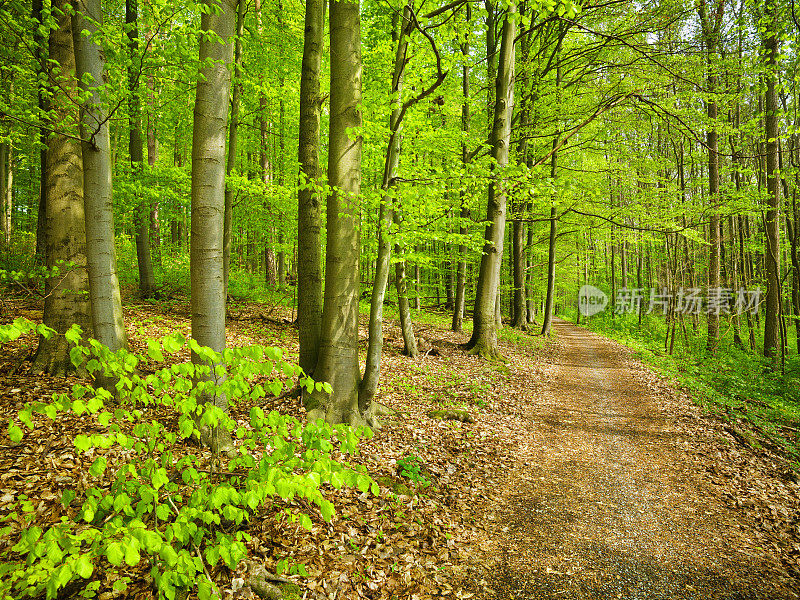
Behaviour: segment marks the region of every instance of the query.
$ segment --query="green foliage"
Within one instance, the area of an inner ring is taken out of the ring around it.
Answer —
[[[398,470],[400,475],[417,484],[427,487],[431,484],[431,480],[425,475],[425,470],[421,458],[412,454],[410,454],[398,460],[397,463]]]
[[[76,383],[70,394],[54,394],[50,400],[27,403],[6,430],[13,443],[21,443],[26,429],[32,430],[40,418],[56,419],[69,414],[82,419],[87,428],[73,440],[77,452],[93,458],[85,486],[64,490],[61,501],[68,513],[57,523],[43,529],[36,524],[33,501],[24,496],[0,525],[0,533],[17,542],[0,559],[0,599],[43,595],[53,599],[70,581],[95,578],[100,570],[119,574],[118,585],[125,588],[125,574],[145,560],[161,598],[174,599],[179,589],[196,589],[201,597],[209,597],[214,586],[205,573],[220,564],[234,569],[247,553],[247,523],[269,504],[301,498],[316,506],[324,520],[331,520],[335,506],[321,492],[323,484],[377,492],[377,485],[363,468],[354,468],[333,458],[334,452],[355,453],[360,437],[372,432],[323,422],[302,424],[296,418],[262,410],[257,401],[269,394],[281,393],[283,377],[311,386],[316,385],[275,348],[258,346],[215,352],[177,334],[149,340],[144,355],[122,350],[114,353],[94,340],[83,340],[76,325],[65,335],[72,344],[71,359],[94,374],[103,373],[116,381],[115,396],[104,389]],[[198,438],[203,427],[226,428],[236,439],[235,449],[222,456],[189,451],[184,438]],[[0,343],[34,330],[46,336],[55,332],[20,318],[12,324],[0,327]],[[224,396],[230,404],[246,401],[252,404],[247,421],[235,421],[208,399]],[[286,506],[290,520],[310,530],[311,516]],[[160,365],[188,347],[199,360]],[[99,587],[99,580],[84,583],[83,597],[94,597]]]

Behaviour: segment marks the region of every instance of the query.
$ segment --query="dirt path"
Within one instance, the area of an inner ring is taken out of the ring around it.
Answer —
[[[688,437],[638,370],[630,367],[631,355],[616,344],[565,322],[555,323],[560,348],[545,370],[548,382],[531,412],[532,432],[505,497],[505,505],[497,512],[496,542],[490,555],[495,557],[484,587],[486,599],[743,599],[779,599],[800,597],[778,575],[766,552],[755,552],[739,543],[741,525],[735,511],[715,500],[686,447]]]

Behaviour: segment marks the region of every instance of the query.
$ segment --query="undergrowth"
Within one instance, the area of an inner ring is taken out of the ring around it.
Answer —
[[[330,521],[335,508],[322,492],[325,485],[354,487],[377,495],[378,487],[363,467],[351,466],[339,457],[355,452],[360,437],[372,432],[323,422],[303,424],[293,417],[260,409],[258,399],[281,393],[285,380],[330,391],[328,384],[311,381],[276,348],[257,346],[227,349],[219,354],[178,333],[147,341],[147,353],[136,354],[123,349],[115,353],[95,340],[82,340],[80,328],[74,325],[65,335],[73,345],[70,356],[75,366],[116,383],[110,390],[81,383],[73,385],[71,392],[54,394],[48,399],[27,403],[5,427],[11,446],[25,445],[27,434],[49,420],[69,419],[80,423],[73,441],[75,452],[92,461],[85,480],[61,491],[63,511],[57,523],[40,522],[34,499],[19,495],[14,509],[0,518],[0,600],[28,597],[54,597],[79,590],[82,598],[96,597],[105,575],[115,574],[115,591],[125,589],[134,571],[148,570],[159,597],[174,600],[181,591],[195,591],[201,600],[220,595],[212,573],[223,566],[234,570],[247,553],[247,524],[273,503],[280,502],[289,521],[311,530],[311,511]],[[13,323],[0,326],[0,345],[32,331],[44,336],[59,335],[48,327],[19,318]],[[237,442],[214,454],[196,444],[207,432],[225,432]],[[222,406],[243,401],[255,402],[246,421],[234,421]],[[296,497],[306,499],[300,510],[287,504]],[[194,354],[192,363],[178,358],[188,348]]]

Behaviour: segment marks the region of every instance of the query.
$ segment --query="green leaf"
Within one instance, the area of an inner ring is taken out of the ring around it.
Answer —
[[[301,526],[310,531],[312,528],[312,522],[309,516],[303,513],[299,514],[299,522]]]
[[[166,562],[169,567],[173,567],[177,564],[178,560],[178,554],[172,546],[168,544],[164,544],[161,548],[159,552],[160,558]]]
[[[19,443],[22,439],[23,435],[22,429],[13,423],[9,423],[8,428],[8,435],[11,441],[15,444]]]
[[[199,600],[211,600],[212,596],[212,588],[210,582],[203,579],[198,582],[198,596]]]
[[[140,560],[140,553],[138,549],[138,543],[135,539],[131,539],[125,548],[124,558],[125,562],[129,566],[134,566],[138,564]]]
[[[103,456],[99,456],[93,463],[90,469],[90,474],[96,477],[100,477],[104,472],[106,468],[107,464],[107,459]]]
[[[164,358],[159,344],[156,340],[152,339],[148,339],[147,342],[148,346],[147,353],[152,360],[156,362],[163,362]]]
[[[64,508],[69,506],[76,496],[75,490],[69,489],[65,489],[62,493],[61,503]]]
[[[114,498],[113,505],[115,511],[120,511],[124,508],[130,506],[131,500],[129,496],[124,492],[122,492]]]
[[[322,499],[319,504],[322,516],[325,521],[330,521],[334,514],[334,506],[329,500]]]
[[[109,562],[113,566],[117,566],[121,565],[125,555],[121,542],[112,542],[106,549],[106,556]]]
[[[75,571],[79,577],[84,578],[89,578],[93,574],[94,568],[92,561],[89,554],[82,554],[79,558],[75,566]]]

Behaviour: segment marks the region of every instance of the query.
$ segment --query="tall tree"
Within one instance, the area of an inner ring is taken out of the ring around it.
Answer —
[[[49,49],[50,59],[50,77],[57,91],[52,98],[52,122],[58,124],[60,130],[49,137],[47,151],[46,227],[45,265],[49,268],[60,267],[59,275],[46,281],[46,295],[42,322],[62,334],[73,324],[81,325],[85,335],[91,335],[91,320],[86,267],[86,246],[81,145],[76,136],[79,117],[76,110],[77,88],[71,18],[70,0],[61,0],[52,6],[56,27],[50,34]],[[64,336],[57,335],[40,339],[31,370],[62,376],[72,369],[68,344]],[[68,269],[62,263],[73,263]]]
[[[717,56],[721,29],[725,6],[725,0],[713,0],[710,13],[706,0],[699,0],[698,9],[706,53],[706,104],[709,127],[706,133],[708,154],[709,198],[711,209],[709,219],[709,243],[708,288],[720,288],[720,262],[721,240],[719,208],[719,160],[717,120],[718,116],[717,89]],[[716,352],[719,342],[719,312],[709,311],[707,317],[707,349],[712,352]]]
[[[465,168],[470,161],[470,154],[468,150],[466,136],[470,130],[470,71],[469,62],[470,50],[468,33],[463,31],[464,38],[461,44],[462,63],[461,76],[461,130],[464,137],[461,146],[461,157],[462,167]],[[465,255],[468,249],[462,240],[458,247],[458,260],[455,283],[455,295],[451,330],[458,332],[462,331],[465,308],[465,298],[467,263]],[[459,233],[462,238],[467,234],[466,223],[470,216],[469,205],[465,189],[460,189],[460,212]],[[467,3],[466,16],[466,23],[471,22],[471,7]]]
[[[233,191],[228,180],[235,168],[238,148],[239,132],[239,121],[242,87],[242,40],[244,32],[244,0],[237,0],[236,29],[236,37],[234,49],[234,81],[231,102],[228,147],[226,163],[226,182],[224,212],[223,253],[224,287],[227,300],[230,265],[233,218]]]
[[[389,120],[389,140],[385,158],[381,188],[383,193],[379,208],[378,225],[378,249],[370,312],[368,349],[364,376],[360,390],[359,404],[362,412],[367,410],[376,392],[380,369],[381,352],[383,345],[383,306],[389,276],[392,249],[389,233],[393,220],[393,203],[397,194],[397,175],[400,159],[403,120],[409,109],[431,93],[443,82],[445,75],[441,69],[441,62],[437,60],[437,77],[433,84],[421,90],[419,94],[403,101],[403,83],[406,69],[409,59],[408,52],[409,38],[415,26],[415,16],[413,10],[413,0],[407,0],[399,20],[399,27],[394,25],[392,38],[397,43],[390,95],[393,105]],[[401,313],[401,321],[407,354],[414,357],[419,353],[410,318]]]
[[[232,58],[232,46],[229,41],[234,36],[235,10],[234,0],[204,0],[201,19],[201,33],[199,47],[199,61],[202,66],[196,92],[192,146],[191,223],[190,279],[191,283],[191,325],[193,338],[201,345],[221,353],[225,345],[225,298],[223,258],[223,239],[225,199],[225,155],[230,84],[231,80],[229,68]],[[230,437],[226,428],[216,427],[212,431],[202,430],[200,439],[216,450],[226,450],[230,445]],[[227,410],[227,398],[216,394],[212,400],[220,409]],[[199,364],[206,364],[193,352],[192,361]]]
[[[767,289],[765,301],[764,337],[763,353],[765,357],[777,358],[778,345],[783,343],[779,330],[781,295],[780,256],[780,219],[779,212],[780,200],[778,158],[778,125],[779,119],[776,89],[777,74],[776,70],[779,51],[779,25],[777,4],[775,0],[765,0],[759,29],[763,30],[762,46],[764,58],[764,77],[766,85],[764,101],[764,119],[766,147],[767,210],[765,216],[765,268],[767,283]]]
[[[554,197],[550,212],[548,246],[548,264],[546,284],[546,293],[544,309],[542,315],[543,320],[541,332],[545,336],[550,334],[552,322],[555,292],[555,283],[556,275],[555,271],[557,230],[558,225],[557,210]],[[558,33],[558,39],[553,56],[555,63],[556,76],[555,80],[556,106],[560,106],[562,79],[561,51],[564,35],[564,31],[559,24]],[[555,182],[558,174],[558,152],[560,132],[558,124],[553,142],[550,170],[551,181]]]
[[[330,394],[318,391],[305,400],[310,420],[323,417],[329,422],[361,423],[365,420],[357,401],[361,376],[358,358],[359,270],[360,233],[358,227],[358,213],[362,174],[361,165],[363,139],[359,131],[362,125],[362,66],[359,0],[331,0],[329,7],[331,63],[328,180],[331,190],[327,203],[327,234],[323,312],[319,353],[313,376],[315,380],[329,383],[332,390]]]
[[[304,41],[300,93],[300,112],[298,153],[300,168],[300,180],[298,188],[298,284],[299,364],[306,373],[312,373],[316,364],[321,330],[322,310],[321,229],[319,148],[320,144],[320,116],[323,99],[321,95],[321,79],[325,0],[306,0]]]
[[[143,169],[143,141],[141,127],[141,101],[139,86],[143,57],[140,53],[138,22],[138,0],[126,0],[126,26],[129,52],[128,71],[129,153],[134,181],[139,180]],[[144,298],[152,298],[155,292],[155,280],[151,256],[149,210],[146,201],[142,200],[136,208],[136,245],[140,295]]]
[[[491,135],[492,158],[495,175],[490,182],[488,195],[485,240],[478,279],[473,317],[473,334],[466,348],[472,352],[490,358],[498,356],[497,343],[496,301],[501,269],[506,219],[507,193],[502,171],[508,165],[514,94],[515,46],[517,24],[517,4],[511,0],[508,6],[503,27],[495,89],[494,122]]]
[[[117,263],[112,195],[112,176],[109,129],[104,97],[101,90],[106,80],[105,63],[97,35],[103,19],[100,0],[78,0],[78,10],[73,17],[73,32],[76,62],[76,74],[83,91],[84,102],[80,110],[80,124],[83,167],[83,192],[86,238],[86,250],[92,321],[95,338],[115,352],[128,345],[123,319],[121,295],[117,273]]]

